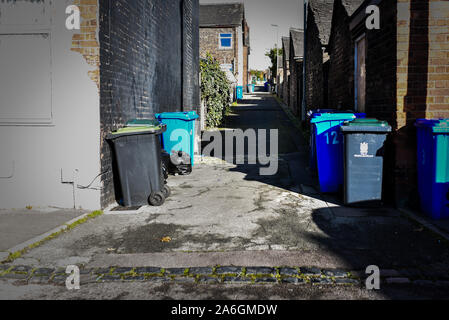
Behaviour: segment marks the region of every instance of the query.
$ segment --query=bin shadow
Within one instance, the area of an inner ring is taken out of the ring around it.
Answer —
[[[111,164],[112,176],[114,195],[116,201],[119,206],[120,209],[124,209],[123,204],[123,198],[122,184],[121,184],[119,172],[118,165],[115,155],[115,149],[114,144],[113,142],[109,140],[105,140],[109,147],[111,158]]]
[[[319,247],[327,255],[337,257],[347,270],[354,270],[360,277],[362,281],[368,276],[365,272],[367,267],[372,265],[380,267],[382,280],[380,293],[390,298],[398,298],[398,297],[392,294],[391,287],[384,282],[387,277],[407,278],[411,280],[427,280],[434,281],[449,280],[449,255],[448,244],[434,234],[404,218],[395,209],[386,207],[358,209],[343,207],[330,207],[313,210],[312,217],[313,222],[322,233],[310,233],[305,236],[307,240]],[[426,298],[441,297],[441,289],[433,284],[426,287],[414,285],[408,289],[415,290],[413,298]],[[406,289],[399,298],[404,299],[404,295],[409,293],[406,285],[398,288]],[[446,298],[449,288],[445,288]]]

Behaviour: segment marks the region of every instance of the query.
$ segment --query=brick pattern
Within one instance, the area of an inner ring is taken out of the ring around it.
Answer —
[[[234,60],[235,69],[238,67],[238,42],[237,33],[239,29],[238,27],[232,28],[231,27],[225,28],[209,28],[201,27],[200,30],[200,57],[204,58],[209,53],[221,64],[232,64]],[[233,47],[230,49],[219,49],[219,37],[220,33],[231,33],[233,36]],[[234,69],[234,73],[238,72]]]
[[[417,118],[449,118],[449,1],[433,0],[422,2],[407,0],[398,0],[398,10],[399,14],[397,35],[398,45],[397,53],[398,57],[397,71],[398,75],[397,94],[397,123],[399,129],[413,122]],[[409,53],[413,49],[413,54]]]
[[[149,118],[160,112],[170,112],[199,109],[198,52],[198,0],[178,0],[174,1],[156,0],[120,0],[114,1],[100,0],[100,12],[99,16],[100,26],[100,77],[101,160],[103,189],[101,202],[103,207],[113,204],[120,192],[114,174],[110,146],[105,141],[106,136],[132,118]]]
[[[332,22],[332,30],[328,50],[330,57],[328,88],[328,107],[335,109],[340,105],[346,110],[350,110],[354,108],[354,52],[353,45],[349,28],[349,18],[345,9],[340,1],[335,1]]]
[[[90,78],[96,83],[99,88],[100,84],[100,73],[99,69],[100,63],[99,53],[100,49],[99,43],[97,38],[98,24],[98,0],[74,0],[73,4],[77,6],[80,10],[81,25],[80,32],[73,35],[72,40],[72,46],[71,51],[77,52],[81,54],[89,65],[90,65],[96,68],[88,72]]]
[[[307,107],[306,114],[308,110],[321,108],[325,107],[324,103],[326,99],[325,98],[326,93],[324,92],[323,55],[322,43],[319,36],[319,32],[313,11],[309,9],[308,16],[306,36],[307,41],[306,56],[306,78],[307,86],[306,93]]]
[[[290,60],[289,62],[290,57],[286,57],[286,53],[284,48],[283,57],[283,73],[282,94],[282,98],[285,104],[289,105],[290,101],[290,83],[291,79],[290,70]]]
[[[290,77],[288,93],[289,93],[289,106],[295,116],[299,117],[301,116],[302,100],[303,92],[302,88],[303,76],[303,64],[301,60],[294,60],[294,53],[293,42],[290,37],[290,48],[289,69]]]
[[[249,70],[249,65],[250,45],[250,35],[249,37],[250,30],[248,25],[245,20],[244,28],[243,26],[244,33],[244,37],[243,58],[243,73],[244,71],[243,77],[243,81],[244,89],[247,90],[247,85],[251,83],[250,79]]]
[[[396,131],[393,137],[395,152],[395,174],[396,196],[400,206],[403,198],[410,199],[409,205],[418,206],[416,184],[416,131],[413,125],[417,118],[449,118],[449,112],[449,6],[449,2],[438,0],[425,1],[409,0],[397,0],[397,30],[396,34],[397,44],[397,62],[395,66],[397,71],[396,98],[395,123]]]

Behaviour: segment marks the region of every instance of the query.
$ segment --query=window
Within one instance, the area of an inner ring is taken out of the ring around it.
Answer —
[[[230,33],[221,33],[219,37],[219,48],[222,49],[231,49],[232,47],[232,34]]]

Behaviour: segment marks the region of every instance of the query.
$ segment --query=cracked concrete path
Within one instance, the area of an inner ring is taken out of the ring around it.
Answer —
[[[360,209],[343,207],[337,197],[317,193],[316,178],[307,169],[307,147],[300,133],[290,122],[273,97],[255,94],[247,97],[244,104],[234,109],[226,123],[227,128],[279,128],[280,151],[279,170],[275,176],[264,177],[259,175],[259,165],[237,165],[212,158],[201,158],[190,176],[169,177],[169,184],[174,192],[163,207],[144,207],[133,213],[112,211],[75,229],[31,251],[14,261],[14,265],[24,265],[62,267],[72,264],[84,264],[88,266],[128,265],[134,266],[138,263],[163,267],[178,265],[188,267],[223,264],[246,265],[290,265],[344,268],[361,270],[369,265],[377,265],[383,268],[413,268],[425,271],[448,273],[449,257],[446,242],[415,225],[391,208]],[[163,237],[169,237],[171,241],[161,242]]]

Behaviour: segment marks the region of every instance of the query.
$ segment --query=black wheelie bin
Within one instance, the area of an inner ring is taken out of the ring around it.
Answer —
[[[135,207],[149,204],[155,206],[162,206],[170,192],[166,185],[162,170],[160,136],[167,128],[163,125],[154,126],[126,127],[121,129],[108,135],[107,139],[111,144],[118,175],[119,183],[121,188],[122,198],[120,204],[126,207]]]

